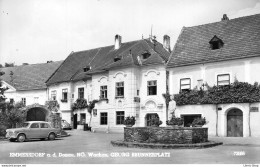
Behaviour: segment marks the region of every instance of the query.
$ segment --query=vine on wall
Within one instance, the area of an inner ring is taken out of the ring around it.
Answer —
[[[72,108],[73,112],[74,110],[83,109],[88,107],[87,100],[83,98],[79,98],[72,104]]]
[[[60,107],[58,102],[56,101],[58,100],[50,100],[45,102],[45,106],[51,111],[57,112],[59,110],[59,106]]]
[[[174,101],[175,99],[177,105],[182,106],[180,105],[199,104],[216,104],[237,103],[247,103],[260,102],[260,86],[256,81],[253,85],[246,82],[240,82],[236,80],[235,82],[229,85],[223,86],[212,86],[214,87],[207,86],[207,90],[199,89],[187,90],[189,91],[183,91],[178,94],[174,95]]]

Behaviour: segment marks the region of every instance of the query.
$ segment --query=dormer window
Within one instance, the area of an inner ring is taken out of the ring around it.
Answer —
[[[149,58],[151,54],[147,51],[146,50],[143,54],[142,52],[142,59],[146,59]]]
[[[86,72],[90,70],[92,68],[89,66],[87,66],[83,68],[83,71]]]
[[[115,57],[114,60],[114,62],[116,62],[122,59],[119,57]]]
[[[222,40],[215,35],[209,42],[210,44],[210,46],[212,50],[219,49],[222,47],[223,47],[224,43]]]

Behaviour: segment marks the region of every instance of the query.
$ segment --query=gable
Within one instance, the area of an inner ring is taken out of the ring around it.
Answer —
[[[167,64],[167,67],[174,67],[213,62],[229,60],[260,56],[260,14],[249,16],[239,18],[212,23],[198,26],[190,27],[184,27],[180,35],[179,36],[174,49]],[[210,41],[218,41],[221,40],[224,45],[219,49],[212,49],[209,44]]]
[[[2,87],[5,88],[9,88],[4,92],[13,92],[17,90],[11,85],[4,81],[2,81]]]
[[[47,79],[51,76],[60,65],[63,61],[59,61],[57,62],[46,63],[40,64],[35,64],[19,66],[2,68],[1,69],[1,70],[6,73],[2,76],[2,80],[10,86],[17,90],[28,90],[41,89],[45,89],[47,88],[45,83]],[[11,75],[9,74],[14,73]]]

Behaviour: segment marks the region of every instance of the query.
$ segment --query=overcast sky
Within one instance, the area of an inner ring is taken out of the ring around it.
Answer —
[[[183,26],[187,27],[192,26],[220,21],[224,13],[231,19],[260,13],[260,0],[0,0],[0,64],[15,62],[16,66],[25,63],[33,64],[38,63],[44,63],[48,60],[58,61],[59,60],[65,60],[71,51],[77,51],[106,46],[114,44],[114,37],[117,33],[122,36],[122,41],[125,42],[142,39],[142,34],[144,38],[148,38],[151,31],[151,27],[153,24],[153,33],[161,43],[164,35],[167,34],[171,37],[171,46],[172,48]]]

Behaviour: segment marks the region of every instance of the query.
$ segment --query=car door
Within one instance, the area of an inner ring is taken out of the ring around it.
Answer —
[[[40,132],[40,127],[39,123],[32,123],[30,127],[30,130],[27,135],[28,138],[39,138]]]
[[[48,135],[50,131],[50,127],[48,123],[42,123],[40,124],[41,130],[40,129],[41,133],[41,138],[45,138],[44,137],[46,138]]]

